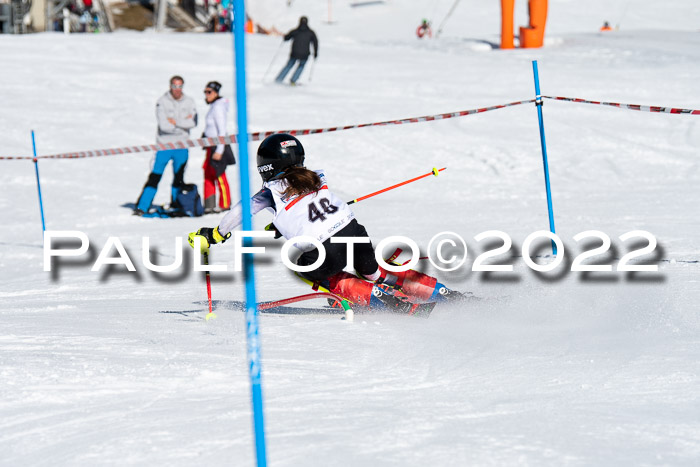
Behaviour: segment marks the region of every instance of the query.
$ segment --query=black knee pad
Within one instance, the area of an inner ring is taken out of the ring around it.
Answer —
[[[161,180],[162,174],[150,173],[147,181],[145,186],[149,186],[155,188],[157,188],[158,185],[160,180]]]

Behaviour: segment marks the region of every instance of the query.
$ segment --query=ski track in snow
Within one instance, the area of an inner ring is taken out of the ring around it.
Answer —
[[[375,241],[390,235],[408,235],[425,248],[433,235],[446,229],[463,235],[470,247],[469,265],[486,248],[472,239],[484,230],[500,229],[512,236],[514,273],[501,276],[461,270],[448,275],[423,264],[422,268],[450,286],[482,298],[462,305],[437,307],[429,319],[357,313],[354,325],[323,314],[260,314],[267,441],[270,466],[563,465],[697,465],[700,458],[700,284],[698,254],[698,118],[547,101],[544,108],[556,225],[566,247],[566,267],[581,250],[572,236],[593,228],[609,234],[615,249],[599,261],[615,264],[630,247],[617,238],[628,230],[647,229],[657,237],[658,274],[535,274],[524,266],[519,249],[528,233],[548,228],[536,110],[528,104],[446,121],[360,129],[302,137],[310,167],[325,168],[335,191],[348,200],[445,165],[446,172],[352,207]],[[0,161],[0,207],[10,223],[0,236],[0,466],[172,465],[253,465],[254,459],[241,278],[237,273],[212,274],[217,320],[206,322],[205,279],[192,272],[189,248],[185,242],[183,271],[159,277],[141,264],[141,237],[150,236],[154,261],[164,265],[175,259],[174,238],[218,221],[218,215],[192,219],[141,219],[121,205],[135,201],[150,169],[151,153],[77,160],[42,160],[39,165],[48,229],[85,231],[92,243],[87,257],[60,261],[45,273],[33,164],[27,161]],[[591,2],[583,12],[566,0],[552,1],[546,48],[538,50],[493,51],[487,42],[498,42],[498,5],[459,6],[439,41],[416,41],[412,35],[427,7],[418,1],[359,8],[337,5],[337,24],[325,24],[326,3],[297,0],[289,10],[270,0],[249,3],[252,17],[288,30],[306,13],[322,43],[312,82],[295,89],[269,84],[288,52],[284,46],[265,81],[261,80],[280,44],[277,37],[248,36],[249,131],[334,126],[434,114],[529,99],[534,95],[530,60],[538,59],[543,94],[700,109],[697,87],[700,60],[695,1]],[[110,35],[64,35],[1,36],[3,157],[31,153],[30,129],[36,130],[38,154],[152,143],[155,131],[154,104],[174,73],[185,75],[185,92],[195,98],[202,123],[206,110],[200,91],[208,80],[219,79],[226,97],[233,95],[230,36],[117,32]],[[278,242],[266,242],[270,257],[257,260],[258,300],[275,300],[307,291],[280,262]],[[116,267],[93,273],[90,269],[109,236],[120,237],[138,272]],[[191,150],[185,181],[201,183],[202,151]],[[234,265],[229,244],[212,250],[212,263]],[[172,175],[167,169],[155,201],[166,204]],[[431,4],[435,29],[452,2]],[[607,36],[596,32],[605,19],[622,28]],[[518,2],[515,25],[526,24],[525,2]],[[228,173],[234,194],[239,186],[235,168]],[[253,222],[259,230],[270,220],[262,213]],[[326,304],[321,301],[298,304],[298,311]],[[235,132],[234,111],[228,129]]]

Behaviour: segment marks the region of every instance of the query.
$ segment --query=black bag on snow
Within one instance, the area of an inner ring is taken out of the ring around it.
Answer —
[[[181,186],[180,190],[177,196],[177,203],[183,214],[183,215],[191,217],[197,217],[202,216],[204,211],[200,196],[196,184],[186,184]]]

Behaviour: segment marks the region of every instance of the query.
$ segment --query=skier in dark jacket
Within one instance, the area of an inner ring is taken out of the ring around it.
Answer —
[[[300,62],[291,79],[291,85],[295,85],[302,72],[310,54],[310,45],[313,44],[314,50],[314,60],[318,55],[318,41],[315,32],[308,27],[308,17],[302,16],[299,21],[299,26],[283,37],[285,41],[292,39],[292,47],[289,60],[276,78],[276,82],[281,83],[298,60]]]

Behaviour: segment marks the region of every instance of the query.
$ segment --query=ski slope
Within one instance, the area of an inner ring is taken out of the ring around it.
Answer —
[[[425,249],[435,233],[448,230],[462,235],[471,249],[465,266],[450,274],[423,263],[422,269],[455,289],[472,292],[482,300],[436,308],[429,320],[379,314],[357,316],[353,325],[331,315],[260,315],[268,461],[274,466],[577,465],[697,465],[700,460],[700,255],[698,207],[700,124],[698,116],[660,114],[546,100],[543,107],[556,229],[566,246],[564,265],[552,273],[534,274],[519,256],[528,234],[549,229],[536,109],[532,103],[443,121],[365,128],[302,137],[309,167],[324,168],[335,192],[349,200],[444,165],[445,172],[352,206],[375,242],[391,235],[407,235]],[[219,217],[156,219],[135,218],[124,204],[135,202],[149,173],[152,153],[39,162],[47,229],[85,231],[92,247],[84,257],[61,260],[45,273],[35,174],[32,162],[0,160],[0,208],[7,223],[0,235],[0,466],[63,466],[130,465],[206,466],[255,465],[240,273],[212,273],[217,319],[205,323],[206,288],[184,245],[185,267],[168,275],[150,273],[142,264],[142,237],[150,237],[154,261],[164,265],[176,259],[175,239],[203,226],[215,226]],[[306,13],[321,42],[318,62],[308,65],[298,88],[270,84],[289,50],[275,37],[248,35],[249,131],[339,126],[437,114],[534,98],[531,60],[538,60],[543,94],[625,103],[700,109],[697,80],[700,70],[699,7],[695,1],[576,2],[551,0],[546,48],[505,51],[490,48],[499,41],[498,2],[461,1],[439,40],[417,41],[413,34],[423,16],[436,28],[453,2],[388,1],[378,6],[351,7],[348,2],[333,2],[332,23],[327,24],[327,2],[262,0],[248,3],[254,20],[288,30]],[[184,92],[196,98],[201,123],[207,110],[201,93],[207,80],[218,79],[227,98],[234,93],[230,35],[119,32],[108,35],[62,35],[0,36],[3,65],[0,93],[1,156],[30,156],[32,128],[40,155],[152,143],[155,135],[154,105],[173,73],[185,76]],[[632,248],[618,236],[633,230],[647,230],[659,240],[655,253],[644,257],[660,269],[655,273],[568,273],[574,256],[587,249],[572,239],[578,232],[599,229],[613,240],[613,252],[597,259],[613,266]],[[309,292],[280,262],[280,242],[267,241],[268,254],[256,261],[259,300],[272,300]],[[486,230],[501,230],[513,238],[513,250],[499,259],[514,266],[513,274],[471,272],[474,257],[489,249],[473,237]],[[137,271],[117,266],[90,271],[109,236],[121,239]],[[191,150],[185,181],[202,184],[202,150]],[[233,268],[233,249],[229,243],[212,250],[212,262]],[[166,171],[155,202],[167,204],[171,172]],[[526,24],[525,2],[517,2],[516,25]],[[227,170],[233,192],[239,189],[237,166]],[[603,35],[597,31],[606,19],[620,29]],[[271,219],[263,212],[253,222],[259,230]],[[549,244],[541,241],[536,252],[546,256]],[[228,129],[235,132],[234,111]]]

